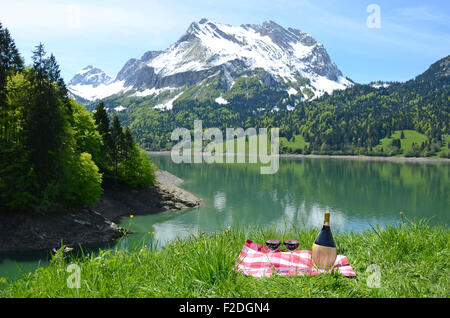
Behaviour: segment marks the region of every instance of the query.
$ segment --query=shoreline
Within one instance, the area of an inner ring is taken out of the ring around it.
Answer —
[[[372,161],[404,162],[419,163],[450,163],[450,158],[420,157],[410,157],[378,156],[352,155],[326,155],[310,154],[306,155],[302,154],[278,154],[278,157],[283,158],[294,158],[317,159],[342,159],[349,160]],[[152,155],[170,155],[172,151],[147,151],[147,154]],[[249,154],[243,154],[219,153],[216,155],[233,156],[249,156]],[[194,152],[190,155],[201,154],[201,152]],[[264,156],[271,156],[269,155],[261,155]]]
[[[127,234],[124,228],[120,227],[116,223],[120,218],[135,215],[153,214],[167,211],[184,210],[200,206],[201,199],[189,192],[177,186],[184,181],[164,170],[155,170],[156,183],[145,189],[131,189],[126,187],[106,185],[98,202],[89,207],[75,208],[61,208],[51,212],[43,213],[38,211],[16,212],[0,212],[0,253],[43,251],[61,247],[61,241],[67,246],[74,247],[81,245],[109,243]]]
[[[131,189],[119,186],[106,186],[104,195],[101,196],[98,202],[91,207],[113,222],[117,221],[123,217],[129,217],[131,214],[136,215],[146,215],[169,211],[183,210],[200,206],[201,199],[193,194],[177,186],[185,181],[166,171],[157,169],[155,172],[156,182],[153,186],[142,189]]]

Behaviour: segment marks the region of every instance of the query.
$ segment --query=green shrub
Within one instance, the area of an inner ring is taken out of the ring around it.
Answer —
[[[71,204],[77,206],[87,204],[89,205],[95,203],[99,198],[102,192],[101,183],[102,185],[102,175],[98,172],[98,168],[92,160],[92,156],[88,153],[82,153],[72,161],[69,170],[69,175],[67,180],[64,198]]]
[[[149,159],[148,154],[144,150],[140,149],[138,145],[135,144],[130,152],[129,156],[120,163],[118,168],[119,176],[118,176],[120,180],[133,187],[146,187],[154,184],[155,180],[155,176],[154,172],[155,168],[153,164]]]

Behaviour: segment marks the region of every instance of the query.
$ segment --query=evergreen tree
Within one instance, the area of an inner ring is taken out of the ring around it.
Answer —
[[[420,151],[424,151],[426,146],[425,143],[426,142],[422,142],[420,147]]]
[[[129,158],[131,150],[133,149],[135,142],[134,138],[129,127],[126,127],[121,139],[120,143],[121,157],[121,158],[125,159]]]
[[[104,157],[102,161],[98,163],[101,172],[108,172],[108,165],[111,165],[112,163],[111,155],[113,146],[110,129],[110,121],[106,109],[105,109],[103,101],[100,101],[96,106],[94,114],[95,124],[97,125],[97,129],[101,136],[103,141],[102,152]]]
[[[70,100],[68,95],[68,91],[64,82],[60,75],[60,71],[59,66],[54,55],[52,53],[49,58],[45,60],[46,68],[48,71],[48,81],[57,85],[58,91],[59,96],[62,100],[68,114],[71,114],[72,112]],[[69,117],[69,121],[70,119],[73,117]]]
[[[9,135],[8,129],[11,120],[7,117],[9,111],[6,99],[6,84],[8,76],[14,72],[23,71],[23,61],[7,28],[4,28],[0,22],[0,139],[7,140]]]
[[[400,150],[401,146],[401,143],[400,139],[396,139],[396,138],[392,140],[392,147],[399,148]]]
[[[122,142],[123,136],[123,130],[118,117],[117,115],[114,115],[111,127],[111,156],[114,166],[114,178],[117,178],[118,174],[118,165],[120,157],[120,147]]]
[[[8,29],[3,27],[0,22],[0,91],[3,91],[6,85],[6,80],[8,73],[12,70],[19,71],[23,70],[24,63],[17,49],[14,41],[11,37]]]
[[[31,161],[34,166],[39,185],[43,188],[53,179],[57,178],[61,168],[58,159],[62,152],[67,131],[67,113],[61,100],[57,90],[53,84],[49,82],[51,72],[48,61],[45,57],[45,50],[43,45],[39,44],[33,52],[33,66],[31,70],[28,74],[31,85],[30,98],[30,104],[25,108],[24,125],[24,144],[26,149],[30,151],[30,157]]]
[[[98,128],[98,130],[102,136],[106,136],[110,134],[110,123],[109,118],[107,114],[107,112],[104,106],[104,102],[100,101],[96,106],[96,107],[94,115],[95,122]]]

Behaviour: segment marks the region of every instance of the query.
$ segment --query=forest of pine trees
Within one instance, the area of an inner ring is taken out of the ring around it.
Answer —
[[[154,168],[145,152],[139,148],[129,129],[124,129],[116,117],[110,122],[104,106],[100,103],[94,116],[83,107],[70,98],[55,58],[52,54],[48,57],[42,44],[39,44],[33,52],[32,65],[25,65],[8,30],[0,24],[0,210],[25,210],[31,208],[46,210],[59,206],[78,206],[95,203],[102,192],[102,184],[106,182],[123,183],[133,187],[142,187],[150,185],[154,182]]]

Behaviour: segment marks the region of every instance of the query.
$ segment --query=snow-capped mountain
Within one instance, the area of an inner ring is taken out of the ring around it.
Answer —
[[[119,93],[124,93],[132,90],[135,97],[157,95],[164,91],[175,91],[173,96],[169,94],[169,102],[175,96],[180,95],[180,90],[194,85],[198,85],[208,78],[219,75],[224,81],[227,89],[231,88],[237,79],[243,76],[252,76],[256,74],[263,85],[270,88],[281,83],[288,86],[286,90],[289,95],[294,94],[306,87],[313,94],[307,98],[317,97],[337,89],[344,89],[352,85],[351,81],[345,78],[330,58],[324,47],[308,34],[299,30],[290,28],[286,29],[272,21],[267,21],[260,25],[250,25],[232,26],[213,22],[207,19],[197,22],[193,22],[179,40],[164,51],[148,51],[139,59],[129,59],[113,80],[98,68],[88,67],[79,72],[70,82],[68,88],[74,94],[91,101]],[[216,99],[223,105],[224,100],[218,95]]]
[[[69,83],[70,86],[83,85],[92,85],[94,88],[102,84],[108,84],[114,79],[109,75],[100,69],[90,65],[84,68],[73,77]]]
[[[94,100],[110,96],[110,91],[112,87],[116,87],[113,76],[107,74],[100,69],[89,65],[80,71],[72,78],[68,84],[69,91],[74,95],[79,96],[85,99],[90,100]]]

